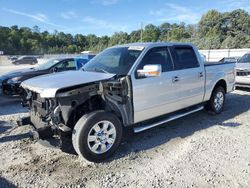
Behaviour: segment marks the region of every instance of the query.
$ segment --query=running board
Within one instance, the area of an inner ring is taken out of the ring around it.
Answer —
[[[134,133],[138,133],[151,128],[155,127],[164,123],[170,122],[171,121],[185,116],[199,111],[204,109],[204,106],[200,106],[200,107],[194,109],[186,112],[175,115],[170,116],[165,119],[162,120],[158,122],[152,124],[146,125],[141,126],[137,127],[134,128]]]

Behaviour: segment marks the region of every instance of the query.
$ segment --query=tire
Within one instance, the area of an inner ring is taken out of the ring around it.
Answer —
[[[110,157],[117,149],[121,143],[123,130],[120,120],[114,114],[101,111],[97,111],[90,113],[83,116],[79,119],[74,128],[72,136],[72,140],[73,146],[78,155],[92,162],[101,162]]]
[[[225,100],[225,91],[223,87],[220,86],[215,89],[214,90],[210,99],[207,104],[206,108],[210,111],[211,111],[216,114],[220,114],[222,111],[224,106]]]

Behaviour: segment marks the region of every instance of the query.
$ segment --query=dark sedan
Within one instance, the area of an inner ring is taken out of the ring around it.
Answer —
[[[22,89],[19,87],[22,81],[38,76],[51,73],[65,71],[73,70],[77,70],[82,69],[80,68],[90,60],[88,59],[79,57],[77,58],[70,58],[56,59],[52,59],[43,64],[40,65],[34,68],[24,69],[19,70],[8,73],[4,75],[0,76],[0,87],[2,87],[2,93],[6,95],[19,95],[22,93]]]
[[[38,63],[37,58],[33,56],[22,56],[18,58],[12,62],[12,63],[16,65],[23,64],[31,64],[32,65]]]

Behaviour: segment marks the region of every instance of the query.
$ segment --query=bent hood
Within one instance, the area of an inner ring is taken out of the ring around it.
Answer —
[[[56,96],[56,92],[60,89],[63,89],[68,87],[80,85],[93,82],[104,80],[112,78],[115,74],[102,73],[96,72],[74,71],[65,71],[67,72],[62,72],[53,74],[40,76],[24,81],[21,85],[24,89],[28,89],[35,92],[40,94],[41,97],[46,98],[53,98]]]
[[[236,63],[236,70],[249,71],[250,69],[250,63]]]

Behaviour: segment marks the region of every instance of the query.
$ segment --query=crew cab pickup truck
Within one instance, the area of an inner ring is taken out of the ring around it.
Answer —
[[[71,71],[38,77],[24,81],[21,85],[27,92],[25,99],[30,109],[30,119],[40,136],[44,139],[46,133],[51,132],[47,135],[59,135],[62,142],[67,137],[61,135],[71,135],[75,151],[81,156],[90,161],[99,162],[104,160],[112,155],[120,144],[125,128],[131,127],[136,133],[201,110],[205,107],[215,113],[220,113],[223,108],[226,93],[234,90],[235,76],[235,63],[205,64],[194,45],[183,43],[135,43],[108,48],[91,60],[84,66],[82,71]]]

